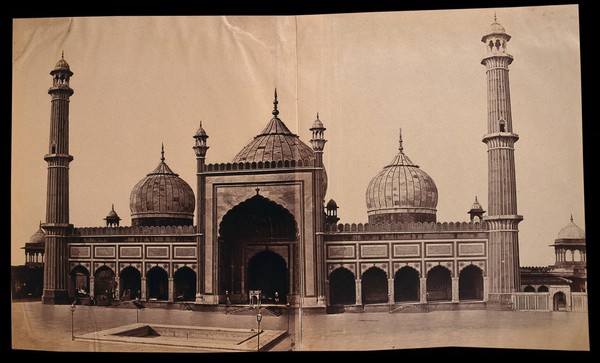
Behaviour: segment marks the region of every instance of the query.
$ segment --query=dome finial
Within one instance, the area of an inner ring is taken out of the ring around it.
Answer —
[[[272,114],[276,117],[278,116],[279,112],[277,108],[278,103],[277,98],[277,91],[275,86],[274,96],[274,100],[273,102],[274,108],[272,112]]]
[[[402,132],[402,128],[399,128],[399,150],[402,154],[403,152],[403,145]]]
[[[573,216],[571,212],[570,221],[573,222]]]
[[[494,22],[496,23],[497,22],[497,18],[496,11],[494,11]]]
[[[61,59],[64,60],[64,50],[62,50],[61,55]]]
[[[112,203],[111,207],[111,211],[115,212],[113,211],[115,211],[114,208],[114,203]]]
[[[317,112],[316,117],[318,121],[319,119],[319,112]]]
[[[164,154],[164,143],[161,143],[161,162],[164,162],[165,159]]]
[[[478,199],[476,194],[475,198],[475,202],[478,203]]]

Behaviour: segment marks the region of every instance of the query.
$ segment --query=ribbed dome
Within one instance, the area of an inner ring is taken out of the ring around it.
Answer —
[[[571,216],[571,219],[568,225],[561,229],[561,230],[558,235],[557,239],[576,239],[578,240],[585,239],[585,233],[583,229],[578,226],[573,222],[573,218]]]
[[[488,30],[484,36],[481,38],[482,42],[487,43],[488,39],[491,37],[498,37],[505,39],[506,41],[510,40],[511,36],[507,34],[504,27],[496,21],[496,17],[494,17],[494,22],[489,26]]]
[[[273,117],[262,131],[233,158],[233,163],[248,162],[257,162],[295,160],[306,159],[315,160],[314,152],[311,147],[302,142],[297,135],[292,133],[278,116],[279,112],[277,109],[278,102],[276,92],[275,95]]]
[[[436,222],[436,209],[438,198],[437,188],[432,178],[415,164],[403,153],[402,139],[400,135],[400,151],[391,162],[370,181],[366,193],[366,201],[370,223],[385,222]]]
[[[61,59],[57,62],[55,66],[54,71],[70,71],[70,67],[68,63],[65,61],[64,56],[64,50],[61,55]]]
[[[312,126],[311,129],[324,129],[324,126],[321,120],[320,121],[319,116],[317,113],[317,117]]]
[[[132,225],[192,225],[195,205],[195,197],[193,191],[189,185],[170,169],[164,160],[164,151],[158,166],[142,180],[136,184],[131,193],[130,202]]]
[[[29,242],[30,243],[44,243],[46,234],[44,230],[40,226],[38,230],[30,237]]]
[[[58,61],[55,66],[55,70],[70,70],[70,67],[68,63],[63,59],[62,59]]]
[[[489,27],[489,32],[490,34],[494,34],[505,33],[505,28],[500,24],[496,22],[493,22]]]

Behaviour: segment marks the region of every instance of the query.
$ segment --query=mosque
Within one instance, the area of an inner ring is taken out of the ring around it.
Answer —
[[[329,181],[323,162],[326,140],[325,123],[317,117],[310,129],[312,137],[307,144],[287,127],[280,117],[276,90],[271,117],[263,129],[229,162],[206,164],[209,136],[201,124],[193,136],[196,162],[196,192],[168,166],[163,149],[155,167],[132,188],[130,199],[131,226],[121,226],[122,220],[113,207],[105,218],[106,227],[76,227],[69,223],[69,147],[68,136],[70,98],[74,92],[69,83],[74,73],[62,56],[52,71],[50,141],[44,160],[48,163],[46,220],[25,246],[27,265],[43,268],[43,288],[38,289],[45,304],[71,303],[78,295],[90,295],[98,304],[112,300],[139,299],[149,305],[164,306],[178,302],[217,307],[227,304],[248,304],[251,295],[258,290],[263,303],[280,303],[335,312],[371,309],[500,309],[514,309],[519,296],[549,296],[550,292],[563,294],[556,303],[559,308],[574,307],[572,294],[586,292],[585,233],[571,221],[555,241],[556,265],[545,268],[520,268],[519,259],[518,223],[524,218],[517,211],[514,146],[519,137],[513,130],[508,67],[514,59],[506,50],[510,37],[496,19],[482,39],[487,53],[481,62],[487,72],[487,131],[482,140],[488,147],[488,214],[476,199],[468,212],[469,222],[438,222],[436,214],[438,191],[434,180],[406,154],[401,133],[397,154],[390,153],[390,160],[372,160],[386,166],[373,177],[366,189],[367,223],[339,223],[338,207],[332,198],[325,204]]]

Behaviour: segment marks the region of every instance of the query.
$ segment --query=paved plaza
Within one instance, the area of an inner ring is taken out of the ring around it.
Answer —
[[[379,350],[438,347],[470,347],[589,351],[588,315],[584,313],[564,312],[521,312],[474,310],[466,311],[434,311],[427,313],[401,313],[389,314],[385,312],[330,314],[304,314],[300,320],[298,310],[293,311],[288,318],[285,309],[280,317],[263,310],[261,328],[267,330],[287,330],[289,325],[291,333],[268,350],[275,351],[300,350],[304,351]],[[40,302],[12,302],[12,349],[23,350],[99,352],[198,352],[198,349],[94,341],[78,339],[78,336],[135,323],[137,318],[142,323],[237,329],[256,329],[256,315],[250,312],[237,314],[173,309],[147,308],[139,312],[138,318],[135,308],[111,308],[96,306],[77,306],[73,316],[75,340],[71,340],[71,313],[67,305],[45,305]]]

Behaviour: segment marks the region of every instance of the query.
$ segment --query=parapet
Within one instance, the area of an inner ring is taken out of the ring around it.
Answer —
[[[120,235],[118,236],[127,235],[189,235],[196,234],[197,232],[196,226],[121,226],[117,227],[81,227],[73,229],[73,236],[103,236]]]
[[[474,222],[410,222],[406,223],[398,222],[393,222],[389,223],[382,223],[372,224],[368,223],[336,224],[326,224],[324,230],[327,233],[368,232],[428,232],[451,231],[461,232],[464,231],[484,231],[488,229],[486,223]]]
[[[246,170],[269,169],[278,169],[297,168],[314,167],[316,162],[312,159],[299,159],[301,160],[269,161],[230,163],[221,163],[207,164],[205,170],[208,172],[227,171]]]

